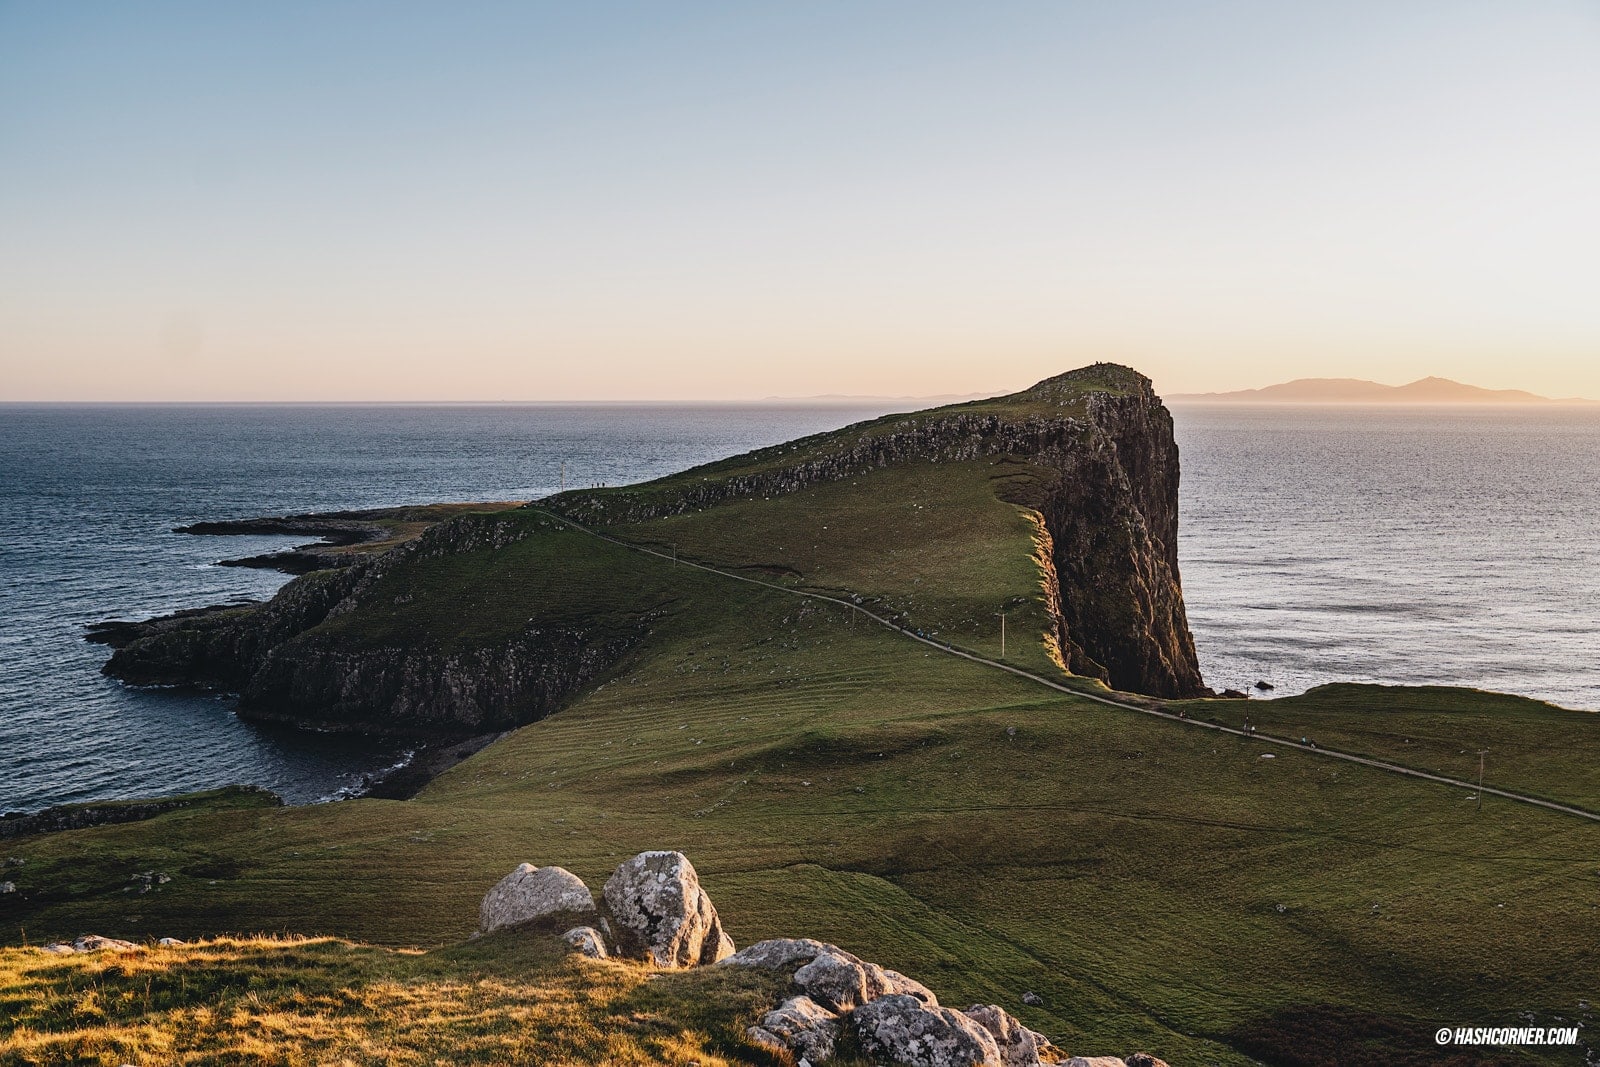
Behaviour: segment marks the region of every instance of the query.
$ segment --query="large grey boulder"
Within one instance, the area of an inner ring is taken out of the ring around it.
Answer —
[[[937,1007],[937,999],[927,987],[898,973],[864,961],[850,953],[831,946],[795,972],[794,981],[811,997],[836,1012],[844,1013],[882,996],[893,994],[908,995],[931,1007]]]
[[[981,1026],[994,1038],[1004,1067],[1037,1067],[1040,1063],[1038,1036],[1012,1016],[996,1005],[974,1005],[964,1010],[963,1014]]]
[[[720,961],[720,965],[751,966],[790,972],[797,967],[809,963],[823,952],[841,952],[836,946],[807,938],[779,938],[757,942]]]
[[[851,1011],[849,1018],[862,1048],[869,1056],[912,1067],[1004,1067],[999,1049],[992,1035],[974,1020],[950,1009],[931,1007],[916,997],[906,994],[885,994]]]
[[[715,963],[734,954],[735,946],[722,928],[714,906],[700,884],[692,864],[682,853],[669,851],[646,851],[621,864],[607,881],[602,891],[619,954],[648,959],[659,967],[681,967]]]
[[[796,1057],[818,1065],[833,1058],[840,1031],[839,1017],[807,997],[799,996],[788,1000],[766,1015],[759,1026],[749,1028],[747,1035],[756,1043],[777,1051],[788,1051]]]
[[[550,915],[565,913],[592,914],[596,910],[593,896],[583,881],[565,869],[558,867],[538,868],[524,862],[494,886],[480,904],[480,929],[485,933]]]

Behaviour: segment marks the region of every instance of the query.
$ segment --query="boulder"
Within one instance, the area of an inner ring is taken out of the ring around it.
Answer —
[[[1000,1051],[994,1039],[987,1030],[967,1016],[949,1009],[930,1007],[916,997],[906,994],[885,994],[853,1010],[848,1017],[863,1050],[870,1056],[914,1067],[1003,1067]]]
[[[876,968],[874,964],[866,964],[869,968],[878,970],[888,993],[912,995],[931,1007],[938,1007],[937,997],[929,988],[917,981],[892,970]]]
[[[757,942],[720,961],[720,965],[752,966],[781,971],[791,971],[796,967],[810,962],[824,952],[839,952],[836,946],[807,938],[779,938]]]
[[[1164,1061],[1148,1053],[1140,1051],[1129,1055],[1124,1060],[1126,1067],[1169,1067]]]
[[[1023,1004],[1030,1006],[1043,1006],[1044,1000],[1038,993],[1031,991],[1025,991],[1021,998]]]
[[[1075,1056],[1065,1061],[1064,1067],[1127,1067],[1126,1063],[1122,1058],[1111,1056],[1099,1056],[1087,1057]]]
[[[980,1025],[994,1038],[1004,1067],[1040,1067],[1040,1046],[1035,1033],[1024,1026],[1015,1018],[996,1005],[973,1005],[962,1013]]]
[[[579,954],[594,959],[606,959],[609,955],[600,931],[588,926],[579,926],[562,933],[561,938]]]
[[[87,934],[77,938],[72,942],[71,947],[75,952],[90,952],[104,950],[130,950],[139,947],[133,943],[125,940],[104,937],[99,935]]]
[[[937,998],[927,987],[896,972],[887,970],[835,947],[830,946],[794,973],[794,980],[806,993],[832,1010],[842,1013],[887,994],[910,995],[929,1007],[937,1007]]]
[[[164,947],[171,947],[184,946],[186,942],[179,939],[168,937],[163,937],[158,940],[157,944]]]
[[[485,933],[551,915],[566,913],[592,914],[596,910],[592,894],[581,879],[561,867],[539,868],[524,862],[494,886],[480,904],[480,929]]]
[[[797,1058],[807,1059],[814,1063],[821,1063],[833,1058],[840,1029],[838,1017],[805,995],[788,999],[764,1017],[758,1029],[780,1041],[783,1047]]]
[[[681,967],[715,963],[734,954],[735,946],[722,928],[716,910],[700,884],[693,866],[682,853],[669,851],[646,851],[621,864],[607,881],[602,892],[620,954],[649,960],[661,967]]]

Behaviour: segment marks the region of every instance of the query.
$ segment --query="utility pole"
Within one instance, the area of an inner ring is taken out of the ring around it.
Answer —
[[[560,463],[560,491],[565,491],[565,472],[566,464],[564,460]]]
[[[1483,791],[1484,765],[1486,750],[1479,750],[1480,764],[1478,780],[1477,811],[1481,812]]]
[[[1000,659],[1006,658],[1006,612],[1003,611],[998,613],[1000,620]]]

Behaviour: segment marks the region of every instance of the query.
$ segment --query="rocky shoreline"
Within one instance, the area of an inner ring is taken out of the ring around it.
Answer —
[[[416,537],[436,523],[466,512],[498,510],[521,505],[517,502],[455,503],[253,517],[234,520],[208,520],[173,528],[174,533],[209,536],[266,535],[309,536],[319,539],[282,551],[217,561],[219,566],[271,569],[298,576],[316,571],[350,566],[368,555],[393,548]]]
[[[147,820],[169,812],[199,805],[225,802],[280,806],[284,801],[271,791],[254,786],[236,785],[200,793],[154,799],[99,802],[55,806],[31,813],[7,812],[0,815],[0,840],[90,827]]]

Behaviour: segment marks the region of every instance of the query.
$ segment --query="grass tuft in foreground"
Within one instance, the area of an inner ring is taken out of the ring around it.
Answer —
[[[744,1028],[775,1001],[777,977],[745,968],[710,968],[664,974],[626,961],[593,961],[570,955],[550,932],[520,930],[429,953],[376,947],[332,938],[219,939],[190,945],[58,956],[36,949],[0,949],[0,1064],[251,1064],[572,1064],[775,1064],[779,1061],[744,1041]]]

